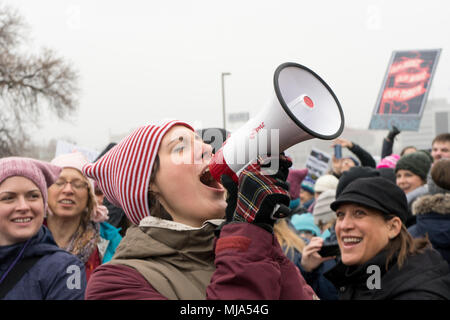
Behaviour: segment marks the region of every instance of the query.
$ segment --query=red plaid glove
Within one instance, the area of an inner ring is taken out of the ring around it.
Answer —
[[[232,220],[239,222],[246,222],[265,225],[271,232],[276,218],[281,218],[286,216],[290,213],[289,206],[290,199],[288,191],[289,187],[287,183],[282,179],[285,178],[284,169],[289,168],[292,164],[289,158],[285,157],[280,160],[280,169],[276,175],[264,175],[261,171],[261,166],[259,162],[253,163],[247,166],[242,172],[239,177],[239,182],[237,202],[236,208]]]

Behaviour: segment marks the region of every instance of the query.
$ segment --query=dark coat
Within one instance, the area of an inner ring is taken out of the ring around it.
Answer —
[[[394,142],[385,138],[383,140],[382,146],[381,159],[382,159],[392,154],[393,152],[393,146]]]
[[[399,269],[395,257],[391,262],[387,272],[385,267],[386,259],[386,251],[381,252],[363,265],[355,267],[346,266],[340,261],[336,267],[325,273],[325,277],[332,281],[339,290],[339,300],[450,300],[450,273],[449,266],[437,251],[433,249],[426,249],[423,253],[414,255],[407,258],[401,269]],[[373,277],[374,273],[367,268],[377,265],[380,271],[380,288],[369,289],[368,283],[374,283],[368,278]]]
[[[84,266],[78,258],[62,249],[57,246],[49,230],[43,225],[38,233],[32,238],[28,246],[23,253],[23,257],[27,257],[40,256],[41,257],[22,277],[3,299],[7,300],[80,300],[84,299],[86,284]],[[15,259],[25,243],[24,242],[16,244],[0,247],[0,274],[4,273]],[[74,269],[80,270],[79,275],[80,275],[79,288],[77,288],[77,283],[74,277],[77,273]]]
[[[369,152],[368,152],[358,145],[352,142],[353,143],[353,147],[349,148],[350,151],[357,156],[361,163],[361,166],[365,166],[375,168],[376,166],[376,162]]]
[[[124,211],[120,208],[115,206],[105,197],[103,203],[106,207],[108,210],[108,217],[109,215],[108,223],[116,228],[119,227],[122,219],[126,218]]]
[[[338,294],[337,290],[333,284],[328,279],[324,277],[324,274],[335,266],[336,264],[335,260],[329,260],[324,262],[317,268],[311,272],[307,272],[302,268],[300,263],[296,264],[305,280],[311,287],[317,295],[321,300],[338,300]],[[301,262],[301,256],[300,259]]]
[[[336,260],[329,260],[322,263],[319,267],[315,269],[310,272],[305,271],[301,265],[302,253],[297,250],[291,248],[291,250],[287,252],[287,257],[297,266],[308,285],[310,285],[314,291],[321,300],[338,300],[338,293],[335,287],[329,280],[324,277],[324,273],[333,268],[336,264]],[[324,242],[324,244],[329,242],[331,243],[337,241],[335,232],[333,227],[328,230],[330,230],[330,235]]]
[[[411,226],[408,230],[414,238],[423,237],[427,234],[432,245],[436,250],[440,252],[444,259],[450,264],[450,194],[436,194],[434,195],[427,195],[416,200],[413,206],[413,213],[417,218],[416,225]]]

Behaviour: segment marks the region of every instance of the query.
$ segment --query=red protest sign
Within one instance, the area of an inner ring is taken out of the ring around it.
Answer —
[[[418,130],[418,129],[433,75],[439,58],[440,49],[434,50],[410,51],[397,51],[393,52],[373,114],[369,128],[372,129],[389,129],[394,123],[400,130]]]

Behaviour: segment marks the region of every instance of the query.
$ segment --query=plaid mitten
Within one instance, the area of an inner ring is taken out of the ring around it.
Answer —
[[[273,228],[274,219],[288,215],[289,211],[289,205],[290,199],[286,182],[280,179],[275,175],[271,176],[262,174],[260,164],[257,162],[249,165],[242,171],[239,177],[238,198],[235,213],[234,211],[233,221],[261,224],[266,224]]]

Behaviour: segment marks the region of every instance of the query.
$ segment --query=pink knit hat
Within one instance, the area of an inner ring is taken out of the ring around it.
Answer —
[[[299,198],[299,196],[301,184],[308,172],[307,168],[303,169],[290,169],[288,174],[287,181],[289,184],[289,191],[291,199],[292,200]]]
[[[139,225],[140,220],[151,215],[148,204],[148,190],[150,178],[155,159],[162,139],[169,129],[175,125],[183,125],[194,131],[192,127],[184,122],[174,120],[165,122],[160,125],[149,125],[141,127],[125,138],[94,163],[83,166],[83,173],[87,176],[97,181],[100,188],[110,202],[116,206],[122,208],[132,223]]]
[[[0,184],[9,177],[18,176],[24,177],[34,182],[41,192],[43,198],[45,210],[47,210],[47,204],[48,194],[47,190],[57,179],[62,169],[59,167],[52,164],[29,158],[16,157],[0,158]]]
[[[386,158],[381,159],[379,163],[376,167],[377,169],[380,168],[390,168],[394,169],[396,166],[397,161],[400,159],[400,156],[396,154],[391,154],[391,155],[384,157]]]
[[[80,152],[73,152],[71,153],[63,154],[56,157],[52,160],[51,161],[52,164],[59,166],[63,168],[74,168],[81,172],[82,172],[82,170],[83,166],[89,162],[86,156]]]
[[[81,173],[84,175],[82,170],[83,166],[90,162],[89,161],[85,155],[80,152],[73,152],[71,153],[63,154],[58,156],[51,160],[51,164],[56,165],[62,168],[72,168],[77,169]],[[92,179],[88,179],[88,180],[91,185],[91,189],[94,190],[94,182]]]

